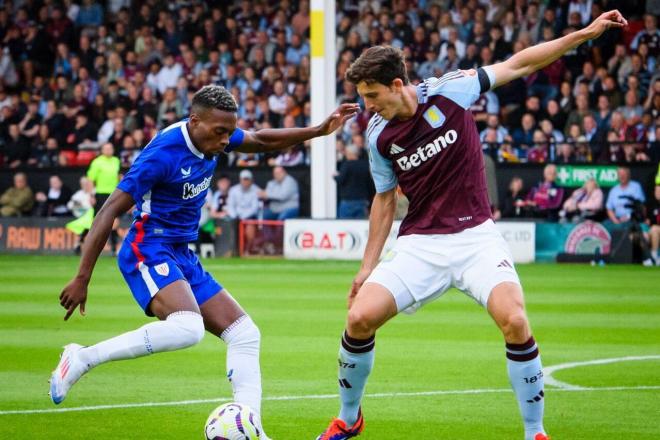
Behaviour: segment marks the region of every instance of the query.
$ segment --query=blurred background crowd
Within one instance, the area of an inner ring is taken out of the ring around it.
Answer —
[[[28,171],[35,168],[55,169],[59,167],[86,167],[105,150],[108,157],[117,157],[120,169],[127,169],[158,130],[188,115],[192,93],[205,84],[220,84],[230,90],[239,105],[238,126],[245,129],[310,125],[310,13],[308,0],[178,1],[173,2],[116,0],[106,1],[0,0],[0,168]],[[412,82],[458,69],[469,69],[502,61],[525,48],[584,27],[605,10],[618,8],[631,24],[626,29],[610,31],[572,51],[540,71],[484,94],[472,107],[486,155],[496,162],[610,164],[657,163],[660,156],[660,39],[658,2],[635,0],[620,1],[568,0],[527,1],[519,0],[337,0],[337,103],[360,101],[354,86],[344,79],[344,72],[365,48],[382,43],[403,49]],[[339,198],[352,203],[339,207],[341,216],[365,216],[370,193],[364,133],[370,114],[366,111],[346,123],[337,136]],[[298,145],[281,154],[223,154],[221,167],[288,167],[309,165],[309,145]],[[538,194],[526,190],[506,212],[524,216]],[[44,188],[24,213],[36,212],[34,207],[48,198],[51,188]],[[553,202],[554,219],[570,194],[564,194]],[[503,203],[493,209],[505,212]]]

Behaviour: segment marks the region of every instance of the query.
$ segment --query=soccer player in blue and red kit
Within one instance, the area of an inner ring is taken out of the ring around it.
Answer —
[[[86,347],[76,344],[67,345],[51,378],[50,395],[55,404],[61,403],[74,383],[91,368],[109,361],[134,358],[151,354],[185,348],[200,342],[206,330],[224,340],[227,345],[227,372],[233,388],[234,400],[247,405],[259,413],[261,401],[261,379],[259,362],[260,334],[252,320],[232,297],[202,266],[187,244],[196,240],[200,213],[217,164],[217,155],[231,151],[250,152],[264,152],[284,149],[317,136],[327,135],[338,128],[358,110],[357,104],[343,104],[321,124],[315,127],[280,129],[266,129],[250,132],[237,128],[237,105],[231,94],[220,86],[205,86],[194,95],[189,118],[165,128],[152,139],[99,212],[86,239],[78,272],[60,294],[60,304],[66,309],[65,320],[80,306],[80,314],[84,315],[89,283],[95,263],[110,233],[114,219],[135,205],[134,220],[118,255],[119,268],[140,307],[149,315],[160,319],[138,329]]]
[[[345,78],[354,83],[368,110],[375,113],[368,124],[367,135],[371,170],[377,192],[371,209],[369,235],[361,267],[354,279],[349,295],[349,309],[346,330],[342,338],[339,354],[340,414],[316,440],[342,440],[360,435],[364,426],[361,401],[367,379],[373,367],[376,330],[403,310],[417,308],[437,298],[453,286],[463,291],[487,310],[501,331],[505,340],[508,373],[523,419],[525,440],[548,440],[543,424],[544,392],[541,359],[526,316],[522,289],[507,245],[491,219],[480,139],[470,108],[483,92],[539,70],[575,47],[602,34],[606,29],[623,27],[628,23],[618,11],[610,11],[601,15],[587,27],[560,38],[522,50],[503,62],[474,70],[450,72],[439,78],[428,78],[416,86],[409,82],[402,52],[388,47],[373,47],[365,51],[348,69]],[[401,225],[396,245],[379,263],[379,257],[391,228],[396,204],[397,184],[410,201],[408,213]]]

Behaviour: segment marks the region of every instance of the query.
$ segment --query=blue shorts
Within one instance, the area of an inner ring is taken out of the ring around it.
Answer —
[[[186,243],[138,243],[125,239],[118,255],[118,266],[128,285],[135,299],[148,316],[153,316],[149,309],[150,302],[159,290],[176,281],[182,279],[188,282],[198,304],[201,305],[213,296],[222,290],[222,286],[207,272],[203,268],[195,253],[191,251]]]

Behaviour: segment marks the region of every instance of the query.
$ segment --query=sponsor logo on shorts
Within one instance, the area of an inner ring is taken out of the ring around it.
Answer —
[[[502,267],[509,268],[513,268],[513,266],[505,259],[506,260],[502,260],[497,266],[498,268]]]
[[[157,273],[162,276],[168,276],[169,274],[169,266],[167,262],[156,265],[154,268],[156,272]]]

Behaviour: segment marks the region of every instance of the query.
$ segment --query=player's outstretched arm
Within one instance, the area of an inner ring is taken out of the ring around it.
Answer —
[[[246,131],[244,140],[240,146],[236,148],[236,151],[251,153],[256,152],[267,152],[285,149],[316,137],[328,135],[336,130],[359,111],[359,105],[354,103],[341,104],[340,106],[318,126],[299,128],[263,129],[252,132]]]
[[[67,320],[80,304],[80,314],[84,316],[87,294],[87,288],[97,259],[106,243],[111,232],[114,220],[129,209],[135,203],[130,195],[119,189],[115,189],[97,214],[83,246],[81,259],[77,275],[65,286],[60,295],[60,303],[67,311],[63,320]]]
[[[526,76],[552,63],[568,51],[587,41],[597,38],[608,29],[626,27],[628,23],[618,10],[612,10],[602,14],[587,27],[554,40],[536,45],[523,50],[503,62],[490,66],[495,76],[495,82],[494,87],[500,86],[518,78]]]
[[[376,194],[372,204],[369,220],[369,234],[360,270],[355,277],[352,284],[348,299],[348,307],[350,308],[354,299],[362,285],[369,276],[378,263],[379,259],[393,223],[396,206],[396,187],[388,191]]]

